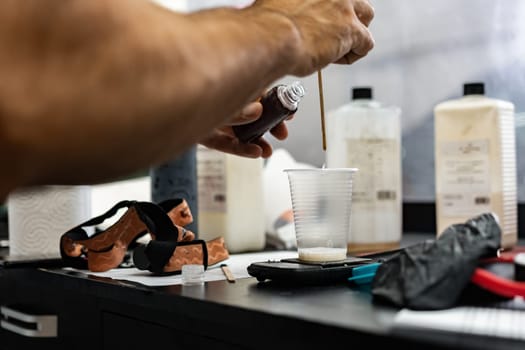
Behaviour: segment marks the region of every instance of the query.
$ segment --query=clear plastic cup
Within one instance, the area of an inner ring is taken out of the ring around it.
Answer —
[[[350,223],[353,177],[358,168],[314,168],[312,169],[284,169],[288,176],[294,219],[295,231],[299,260],[312,262],[335,261],[347,259],[347,247]]]

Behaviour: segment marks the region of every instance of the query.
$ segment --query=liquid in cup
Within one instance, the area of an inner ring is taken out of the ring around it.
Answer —
[[[344,260],[347,256],[347,245],[350,226],[352,191],[352,180],[357,168],[316,168],[312,169],[285,169],[289,182],[298,252],[298,258],[303,261],[318,262]]]

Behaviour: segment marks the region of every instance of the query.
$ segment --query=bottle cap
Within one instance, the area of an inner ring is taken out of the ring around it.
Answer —
[[[370,87],[354,87],[352,90],[352,100],[361,99],[372,99],[372,88]]]
[[[183,285],[200,285],[204,283],[204,265],[194,264],[188,264],[182,266],[182,279]]]
[[[304,87],[300,81],[295,81],[288,85],[283,85],[278,89],[278,93],[279,99],[283,106],[290,110],[296,110],[301,99],[305,95],[306,91]]]
[[[471,83],[465,83],[463,86],[463,94],[464,96],[469,95],[484,95],[484,83],[480,82],[473,82]]]

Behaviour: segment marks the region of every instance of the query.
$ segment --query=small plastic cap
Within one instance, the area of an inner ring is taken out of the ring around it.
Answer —
[[[372,88],[370,87],[356,87],[352,89],[352,100],[361,99],[372,99]]]
[[[306,94],[306,90],[302,83],[299,81],[294,81],[294,82],[290,84],[287,88],[291,96],[293,101],[299,101]]]
[[[463,86],[463,94],[464,96],[469,95],[484,95],[485,91],[484,90],[484,83],[480,82],[473,82],[471,83],[465,83]]]
[[[199,285],[204,283],[204,265],[194,264],[188,264],[182,266],[182,281],[184,285]]]

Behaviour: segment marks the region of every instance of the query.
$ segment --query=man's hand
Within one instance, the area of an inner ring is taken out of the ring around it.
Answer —
[[[215,149],[227,153],[250,158],[256,158],[261,157],[266,158],[270,157],[273,151],[272,146],[262,137],[253,143],[242,143],[235,135],[231,126],[249,123],[254,121],[260,117],[262,113],[262,106],[260,102],[252,102],[245,107],[239,116],[234,117],[228,125],[216,129],[210,134],[199,142],[206,147]],[[288,130],[285,123],[281,122],[269,131],[277,140],[284,140],[288,135]],[[293,115],[287,118],[287,120],[293,119]]]
[[[351,64],[367,55],[374,45],[374,41],[368,27],[374,17],[374,10],[368,0],[335,0],[331,1],[321,0],[290,0],[286,1],[278,0],[258,0],[254,3],[253,8],[263,8],[267,11],[282,15],[292,21],[298,33],[298,41],[293,52],[295,56],[290,60],[295,63],[292,74],[298,76],[305,76],[313,73],[331,63]]]

